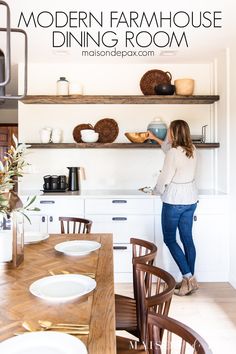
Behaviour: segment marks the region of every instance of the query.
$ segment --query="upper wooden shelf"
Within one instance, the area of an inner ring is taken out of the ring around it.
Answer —
[[[20,101],[26,104],[211,104],[219,100],[219,95],[205,95],[183,96],[176,95],[170,96],[160,96],[156,95],[152,96],[136,95],[77,95],[67,96],[45,95],[37,95],[33,96],[27,96]]]
[[[160,148],[160,145],[157,144],[145,143],[140,144],[136,143],[57,143],[50,143],[46,144],[40,143],[26,143],[32,146],[31,147],[31,148],[40,149],[75,149],[80,148],[85,149],[83,148],[108,149],[122,149],[120,148],[127,149],[136,149],[134,148],[147,149],[151,148],[153,149]],[[196,148],[219,148],[220,144],[218,143],[195,143]]]

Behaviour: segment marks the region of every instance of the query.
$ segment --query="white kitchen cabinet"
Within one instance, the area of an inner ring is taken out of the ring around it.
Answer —
[[[196,263],[196,275],[200,281],[228,281],[229,261],[229,239],[228,224],[229,226],[228,217],[228,203],[227,198],[220,197],[218,198],[200,199],[200,201],[196,211],[193,231],[197,254]]]
[[[24,220],[24,231],[27,232],[31,232],[29,231],[36,232],[47,233],[48,231],[48,216],[40,211],[41,212],[33,212],[25,213],[28,215],[29,219],[28,221],[26,217]],[[30,223],[29,221],[30,219]]]
[[[26,220],[25,227],[26,231],[30,231],[31,229],[35,231],[42,230],[49,233],[61,233],[59,218],[61,216],[84,217],[84,200],[80,198],[76,197],[66,196],[38,196],[36,200],[32,207],[37,207],[41,210],[38,212],[27,212],[32,224],[28,225]],[[22,200],[27,199],[23,197]]]
[[[125,243],[123,244],[114,244],[113,249],[114,274],[114,278],[116,283],[121,282],[132,282],[133,278],[132,277],[132,245],[130,244]]]
[[[92,228],[93,232],[105,232],[113,234],[114,250],[114,262],[115,282],[132,282],[132,248],[129,242],[131,237],[140,238],[154,242],[154,197],[140,198],[127,198],[92,198],[85,199],[85,217],[93,221],[93,225]]]
[[[227,219],[228,215],[227,211],[228,205],[227,196],[212,197],[207,197],[201,198],[194,216],[193,235],[197,253],[195,273],[199,281],[227,281],[228,277],[229,261],[229,244],[227,227],[228,223]],[[155,241],[158,249],[156,265],[165,269],[175,276],[177,280],[181,276],[178,268],[172,258],[168,249],[163,242],[163,238],[161,226],[161,201],[157,199],[155,202]]]
[[[116,214],[111,215],[97,214],[99,215],[91,214],[86,214],[86,218],[87,218],[93,221],[92,230],[94,232],[103,232],[107,233],[112,232],[113,234],[113,243],[128,243],[130,238],[133,237],[141,238],[152,242],[154,239],[154,219],[153,215],[129,215],[124,213],[120,214],[116,213]]]
[[[84,217],[84,203],[83,199],[78,198],[69,196],[65,196],[59,197],[61,196],[51,197],[47,196],[40,199],[39,202],[40,206],[39,207],[44,213],[44,214],[48,215],[48,233],[60,233],[61,231],[59,219],[60,216],[83,217]]]
[[[86,213],[91,214],[140,214],[144,215],[145,214],[153,214],[153,210],[154,206],[153,198],[146,198],[134,199],[127,197],[123,198],[93,198],[89,199],[89,198],[85,200],[85,205]]]
[[[93,221],[92,232],[105,233],[112,233],[114,242],[114,269],[116,282],[132,282],[132,252],[129,238],[134,237],[148,240],[155,243],[158,249],[156,265],[167,270],[177,278],[181,275],[167,248],[163,242],[161,223],[161,210],[162,204],[159,196],[150,196],[139,198],[129,196],[114,198],[107,197],[65,196],[39,196],[33,204],[41,209],[39,212],[30,212],[29,216],[31,220],[31,225],[25,220],[25,230],[54,233],[60,233],[60,224],[58,220],[58,216],[78,216],[85,217]],[[205,196],[201,197],[195,215],[193,230],[194,239],[197,251],[196,268],[196,275],[199,281],[227,281],[228,277],[228,263],[229,257],[228,234],[227,227],[228,223],[227,218],[227,195]]]

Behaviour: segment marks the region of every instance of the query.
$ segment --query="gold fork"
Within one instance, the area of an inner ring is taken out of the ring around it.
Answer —
[[[39,321],[40,328],[36,327],[38,326],[36,325],[30,321],[23,321],[22,323],[22,327],[28,332],[32,332],[45,331],[49,330],[52,328],[53,330],[53,328],[60,332],[62,332],[70,334],[77,334],[86,335],[89,333],[89,329],[88,325],[74,325],[74,327],[73,327],[69,325],[63,324],[56,326],[43,326],[42,323],[43,321]],[[16,332],[16,336],[18,334],[26,333],[24,332]],[[48,322],[48,321],[44,321],[46,322]]]
[[[89,329],[89,325],[87,324],[79,324],[73,323],[75,324],[69,323],[54,323],[50,321],[46,320],[38,320],[38,324],[42,327],[47,330],[48,329],[56,329],[56,328],[60,329],[65,328],[77,330],[87,330]]]

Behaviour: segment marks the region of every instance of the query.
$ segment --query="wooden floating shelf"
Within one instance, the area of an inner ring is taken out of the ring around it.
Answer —
[[[85,149],[89,148],[98,149],[147,149],[153,149],[160,148],[160,145],[156,144],[146,143],[139,144],[135,143],[57,143],[50,143],[46,144],[38,143],[27,143],[27,144],[31,145],[31,148],[38,149]],[[220,144],[218,143],[198,143],[194,144],[197,148],[202,148],[206,149],[213,148],[219,148]]]
[[[219,95],[202,95],[184,96],[174,95],[170,96],[150,95],[145,96],[143,95],[75,95],[67,96],[45,95],[36,95],[34,96],[27,96],[20,101],[26,104],[211,104],[219,100]]]

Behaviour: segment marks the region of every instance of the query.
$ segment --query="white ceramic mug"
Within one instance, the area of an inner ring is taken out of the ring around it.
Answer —
[[[49,143],[51,140],[52,129],[50,128],[44,128],[40,130],[40,139],[42,143]]]
[[[62,139],[62,130],[59,128],[54,128],[52,131],[51,139],[53,143],[60,143]]]

